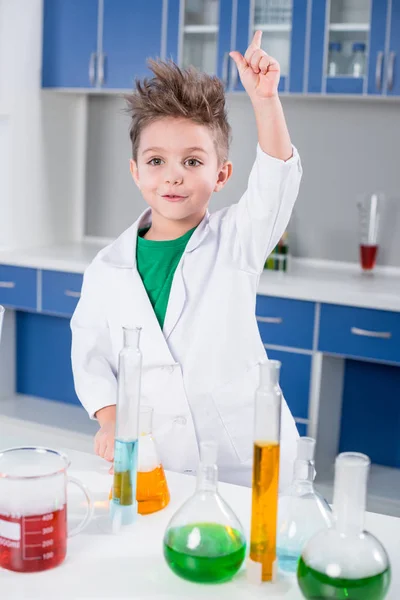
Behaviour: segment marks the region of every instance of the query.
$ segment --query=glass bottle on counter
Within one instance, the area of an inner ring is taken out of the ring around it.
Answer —
[[[327,73],[329,77],[333,77],[338,76],[341,72],[341,63],[342,57],[341,53],[342,49],[342,46],[340,42],[329,42],[328,66]]]
[[[229,580],[238,572],[245,558],[246,542],[242,526],[232,510],[219,494],[217,490],[218,476],[217,461],[217,444],[211,442],[200,442],[200,462],[197,475],[197,486],[194,495],[187,500],[171,519],[164,536],[164,557],[171,570],[177,575],[192,582],[205,583],[221,583]]]
[[[365,43],[357,42],[352,45],[352,52],[353,52],[350,64],[350,75],[354,77],[361,77],[364,75],[365,67],[365,55],[366,47]]]
[[[297,576],[299,586],[305,599],[336,600],[384,600],[389,589],[391,574],[388,556],[382,544],[372,535],[364,530],[364,521],[366,501],[367,480],[370,464],[369,458],[365,454],[347,452],[341,454],[336,458],[333,507],[335,522],[334,527],[317,533],[306,545],[299,561]]]
[[[327,502],[314,488],[315,467],[314,463],[315,439],[308,437],[301,437],[298,441],[297,457],[294,466],[293,480],[290,486],[279,497],[277,548],[279,568],[284,573],[296,574],[298,561],[305,544],[319,531],[333,525],[333,518],[331,508]]]

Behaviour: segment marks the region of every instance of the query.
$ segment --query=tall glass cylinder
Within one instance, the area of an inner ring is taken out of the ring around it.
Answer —
[[[279,376],[281,363],[277,361],[269,361],[260,365],[260,380],[255,400],[254,454],[253,461],[252,504],[250,551],[250,559],[248,565],[248,576],[250,580],[261,581],[271,581],[275,578],[276,554],[276,541],[278,498],[280,442],[281,391],[279,385]]]
[[[112,499],[110,503],[110,510],[112,518],[117,520],[123,525],[130,524],[135,520],[137,512],[136,490],[138,451],[138,434],[141,382],[142,358],[139,345],[141,328],[123,328],[124,344],[119,356],[118,375],[118,387],[116,412],[117,416],[114,451],[114,477]]]

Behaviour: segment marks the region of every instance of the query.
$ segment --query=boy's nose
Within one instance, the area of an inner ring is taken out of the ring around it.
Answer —
[[[174,174],[170,174],[172,175],[167,175],[166,179],[166,183],[174,185],[177,184],[182,183],[183,179],[182,175]]]

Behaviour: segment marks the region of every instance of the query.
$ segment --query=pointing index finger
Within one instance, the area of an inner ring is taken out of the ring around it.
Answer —
[[[261,48],[262,32],[261,30],[257,30],[254,35],[252,40],[251,45],[256,47],[257,48]]]

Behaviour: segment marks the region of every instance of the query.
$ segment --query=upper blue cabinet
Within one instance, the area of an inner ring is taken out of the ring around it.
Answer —
[[[400,95],[400,0],[154,0],[150,2],[136,2],[132,0],[44,0],[43,67],[43,87],[131,89],[134,78],[149,74],[145,63],[149,57],[171,58],[182,67],[191,65],[221,78],[229,91],[243,91],[234,63],[229,57],[229,51],[236,49],[244,53],[255,31],[259,28],[263,33],[262,44],[264,49],[278,60],[281,66],[280,92],[307,94],[344,94],[381,96]]]
[[[148,74],[146,62],[149,57],[158,58],[162,53],[163,37],[162,33],[164,0],[154,0],[150,3],[140,3],[129,0],[44,0],[43,58],[42,79],[42,87],[131,89],[135,78]]]
[[[309,34],[308,50],[307,86],[305,91],[316,94],[393,95],[400,95],[399,64],[396,57],[400,51],[400,0],[313,0],[310,5],[311,27]]]

